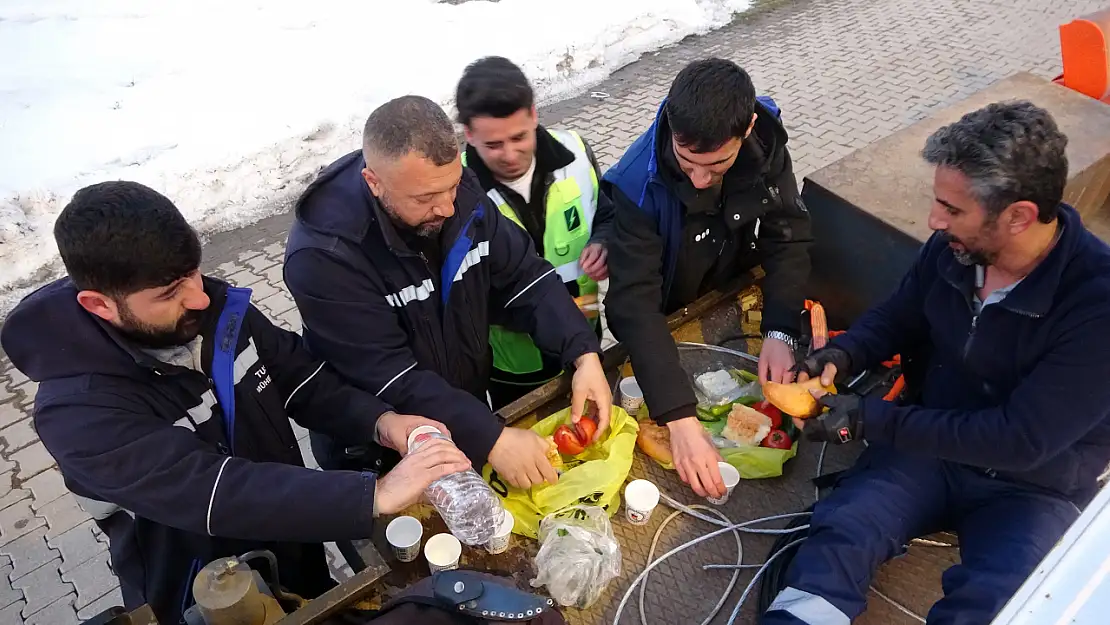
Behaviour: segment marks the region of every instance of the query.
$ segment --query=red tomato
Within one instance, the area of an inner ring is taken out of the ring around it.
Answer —
[[[782,422],[782,412],[776,407],[768,401],[764,400],[757,403],[752,406],[757,411],[771,418],[772,423],[771,428],[776,429],[781,428]]]
[[[580,443],[584,446],[589,446],[592,442],[598,427],[597,423],[593,418],[586,416],[582,416],[579,421],[574,427],[575,431]]]
[[[585,447],[580,441],[578,437],[570,427],[564,424],[559,426],[555,431],[553,437],[560,453],[565,455],[572,456],[577,455],[583,452]]]
[[[783,430],[777,429],[773,429],[762,442],[761,446],[769,448],[780,449],[790,449],[792,445],[792,442],[790,438]]]

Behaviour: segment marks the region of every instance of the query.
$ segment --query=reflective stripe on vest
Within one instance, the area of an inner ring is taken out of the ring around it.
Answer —
[[[544,258],[551,263],[564,283],[577,283],[579,295],[597,293],[597,284],[582,272],[578,261],[583,249],[588,244],[597,207],[599,182],[583,141],[576,132],[559,130],[548,130],[549,134],[571,151],[575,158],[569,165],[553,172],[553,182],[545,189],[545,220],[543,240]],[[490,336],[495,369],[514,374],[532,374],[543,368],[542,356],[527,334],[512,332],[497,326],[492,326]],[[520,218],[501,193],[495,188],[487,191],[487,195],[494,203],[501,214],[523,228]]]

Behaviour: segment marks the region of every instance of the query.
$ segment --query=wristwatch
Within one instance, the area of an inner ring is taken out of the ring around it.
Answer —
[[[795,338],[781,331],[775,330],[764,333],[764,339],[775,339],[783,342],[789,346],[793,350],[797,350],[797,342]]]

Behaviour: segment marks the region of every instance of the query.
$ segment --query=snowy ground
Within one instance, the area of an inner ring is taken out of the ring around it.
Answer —
[[[750,5],[749,0],[516,0],[439,3],[429,0],[195,0],[180,3],[139,0],[5,0],[0,6],[0,241],[0,313],[7,311],[21,293],[61,271],[51,233],[54,218],[77,188],[104,179],[132,179],[149,185],[169,195],[202,233],[243,226],[282,209],[323,164],[356,147],[362,123],[372,108],[393,97],[414,92],[436,99],[450,111],[455,82],[467,63],[486,54],[503,54],[523,66],[545,101],[572,95],[647,52],[723,25]]]

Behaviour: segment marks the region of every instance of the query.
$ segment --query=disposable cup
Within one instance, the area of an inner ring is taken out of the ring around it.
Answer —
[[[624,491],[626,519],[634,525],[643,525],[647,523],[653,510],[657,506],[660,496],[658,488],[649,480],[637,479],[627,484]]]
[[[423,529],[419,520],[410,516],[399,516],[391,521],[386,527],[386,538],[398,560],[402,562],[410,562],[416,559],[420,552],[420,545]]]
[[[432,536],[426,543],[424,549],[425,557],[429,565],[430,572],[434,574],[439,571],[458,568],[462,547],[460,541],[449,533],[442,533]]]
[[[725,495],[720,498],[707,497],[706,499],[711,503],[715,505],[722,505],[727,502],[731,493],[740,480],[740,475],[738,470],[730,464],[722,461],[718,465],[722,479],[727,490]]]
[[[510,542],[511,535],[515,520],[512,514],[508,511],[504,511],[502,522],[498,529],[486,544],[486,548],[489,553],[494,555],[502,553],[507,550]]]
[[[630,415],[634,416],[638,413],[644,402],[644,398],[643,393],[635,377],[631,376],[622,379],[619,384],[619,388],[621,397],[620,402],[621,407]]]

